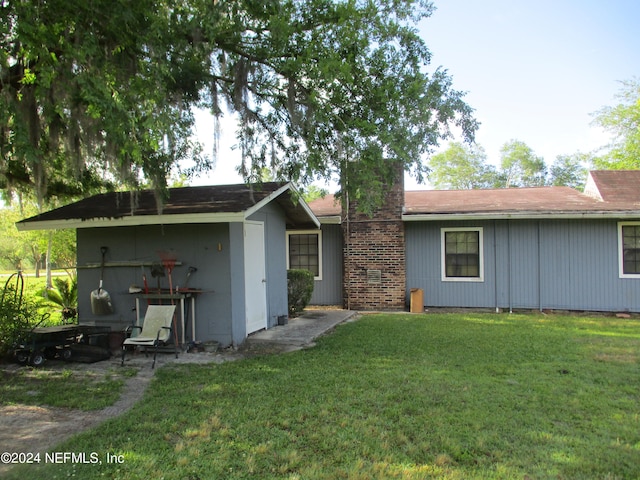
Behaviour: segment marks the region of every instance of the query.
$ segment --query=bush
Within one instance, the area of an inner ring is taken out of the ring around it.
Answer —
[[[42,315],[38,312],[38,304],[31,299],[23,297],[23,287],[21,282],[13,282],[7,281],[0,293],[0,357],[3,357],[11,353],[16,346],[24,339],[26,334],[37,324],[48,316],[48,314]]]
[[[77,313],[78,298],[77,297],[77,278],[73,276],[68,280],[56,277],[52,280],[56,287],[55,289],[43,289],[41,295],[49,302],[61,308],[60,312],[63,324],[72,323],[76,323],[78,314]]]
[[[314,287],[314,276],[310,271],[301,269],[292,269],[287,271],[288,287],[288,300],[289,314],[292,316],[296,316],[300,314],[308,304],[312,295]]]

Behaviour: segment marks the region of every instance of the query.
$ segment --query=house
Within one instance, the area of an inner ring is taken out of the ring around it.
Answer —
[[[505,309],[547,309],[640,312],[640,171],[592,171],[584,193],[565,187],[549,187],[452,191],[404,191],[401,181],[390,191],[385,205],[370,218],[357,213],[352,203],[347,211],[330,195],[308,204],[322,223],[320,230],[304,234],[317,236],[319,262],[312,303],[320,305],[341,304],[348,308],[368,310],[395,310],[405,308],[412,287],[424,290],[424,306]],[[289,239],[296,238],[298,232],[288,232]]]
[[[22,221],[17,224],[18,230],[75,228],[77,233],[78,292],[80,322],[111,326],[112,330],[119,330],[136,320],[135,306],[142,310],[148,302],[177,302],[184,317],[184,328],[180,327],[184,340],[217,341],[223,345],[240,344],[252,332],[276,325],[279,317],[288,315],[285,236],[288,229],[319,229],[319,221],[291,185],[272,182],[252,187],[244,185],[211,186],[170,189],[168,198],[159,210],[153,191],[108,193],[94,196]],[[92,312],[91,291],[98,288],[102,275],[104,289],[111,295],[113,313]],[[101,247],[106,247],[104,269],[101,252]]]

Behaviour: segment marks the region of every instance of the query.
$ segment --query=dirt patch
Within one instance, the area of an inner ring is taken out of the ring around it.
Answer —
[[[98,411],[90,411],[44,406],[16,405],[0,406],[0,452],[37,453],[43,454],[74,435],[96,426],[108,419],[113,418],[127,411],[140,400],[151,381],[155,370],[151,370],[151,359],[141,354],[127,359],[125,366],[137,369],[137,374],[126,379],[121,396],[117,402],[110,406]],[[181,354],[178,359],[171,355],[164,355],[158,358],[156,369],[167,363],[221,363],[247,357],[244,353],[230,350],[220,353]],[[68,369],[79,370],[93,376],[104,376],[120,367],[120,358],[112,357],[112,359],[91,364],[69,363],[52,361],[42,368],[53,369]],[[11,364],[0,364],[0,372],[5,375],[7,369],[26,368]],[[11,465],[0,464],[0,476],[9,469]]]
[[[43,453],[74,435],[99,424],[107,419],[118,415],[128,410],[141,398],[153,375],[150,371],[140,370],[135,377],[127,378],[120,399],[113,405],[98,411],[87,411],[57,407],[22,405],[0,406],[0,452],[33,453]],[[84,366],[88,374],[97,375],[106,374],[105,365],[94,364],[93,369],[89,369]],[[0,464],[0,474],[11,466]],[[70,364],[65,364],[65,368],[75,368]],[[99,362],[106,365],[112,362]]]

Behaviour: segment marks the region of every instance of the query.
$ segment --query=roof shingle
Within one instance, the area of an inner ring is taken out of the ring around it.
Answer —
[[[581,215],[618,212],[623,213],[636,212],[640,213],[640,170],[635,171],[599,171],[591,172],[595,193],[585,194],[568,187],[533,187],[525,188],[466,190],[426,190],[405,192],[405,215],[481,215],[485,216],[516,215],[549,215],[572,214]],[[340,205],[331,194],[323,198],[310,202],[309,206],[318,217],[341,215]]]
[[[608,202],[625,203],[640,203],[640,170],[598,170],[590,172],[585,192],[587,194]]]
[[[244,184],[189,187],[169,189],[169,196],[159,207],[153,190],[144,190],[136,192],[113,192],[96,195],[18,222],[18,228],[41,224],[52,224],[56,222],[75,221],[76,225],[89,220],[134,220],[140,218],[159,216],[167,220],[169,216],[206,214],[233,214],[246,211],[281,189],[282,193],[273,198],[286,210],[288,223],[292,225],[313,225],[315,221],[301,202],[295,202],[291,197],[291,192],[284,193],[286,184],[277,182],[267,182],[250,187]]]

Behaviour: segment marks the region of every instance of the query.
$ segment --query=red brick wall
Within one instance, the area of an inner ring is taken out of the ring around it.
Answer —
[[[374,213],[373,218],[357,212],[355,202],[349,202],[347,213],[346,205],[347,201],[343,200],[344,270],[344,279],[343,283],[345,308],[356,310],[403,310],[405,306],[405,248],[404,225],[401,218],[404,200],[404,185],[402,181],[396,183],[388,193],[385,204]]]

